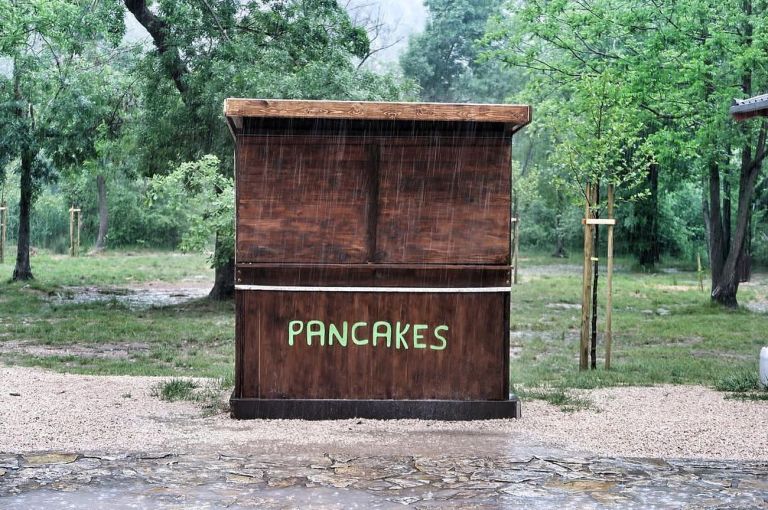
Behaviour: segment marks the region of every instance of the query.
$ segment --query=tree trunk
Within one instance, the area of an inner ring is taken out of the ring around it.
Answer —
[[[30,213],[33,191],[32,165],[35,155],[25,143],[21,150],[20,184],[19,215],[17,243],[17,254],[16,263],[12,278],[15,281],[29,280],[33,278],[30,262]],[[20,85],[21,81],[19,67],[14,59],[13,72],[13,78],[14,98],[17,105],[14,109],[14,115],[23,121],[27,113],[26,109],[22,106],[24,103]]]
[[[755,186],[759,172],[766,154],[765,147],[768,124],[764,121],[761,127],[755,158],[743,158],[740,172],[739,197],[736,223],[727,257],[720,256],[720,268],[716,275],[714,262],[713,266],[713,282],[711,294],[712,300],[727,307],[737,307],[738,303],[736,298],[739,282],[737,271],[738,261],[742,254],[746,240],[751,212],[751,204]],[[712,179],[710,179],[710,187],[712,192]],[[713,249],[715,244],[713,237]]]
[[[29,280],[33,278],[30,262],[30,212],[32,201],[33,186],[32,179],[32,170],[33,154],[28,150],[22,151],[21,164],[18,233],[17,254],[16,263],[12,279],[16,281]]]
[[[230,259],[225,266],[217,266],[215,269],[215,280],[214,285],[209,293],[208,297],[213,300],[221,301],[231,299],[234,297],[234,278],[235,266],[234,259]]]
[[[559,258],[567,258],[567,253],[565,247],[565,238],[562,226],[562,206],[560,192],[556,190],[556,205],[557,209],[555,217],[555,248],[552,254],[552,257]]]
[[[729,165],[726,165],[724,175],[724,179],[722,182],[722,218],[723,240],[722,242],[724,251],[722,257],[727,258],[730,249],[732,232],[731,233],[732,217],[731,177]],[[729,147],[727,153],[731,152]]]
[[[746,237],[739,254],[737,260],[736,268],[738,281],[741,283],[749,281],[751,276],[751,258],[752,224],[752,218],[753,206],[751,198],[747,206],[748,211],[747,214]],[[746,168],[750,165],[752,158],[752,148],[751,143],[747,142],[742,148],[741,161],[741,167]],[[740,185],[738,199],[740,205],[744,198],[745,189]]]
[[[705,227],[705,239],[706,243],[707,253],[711,253],[711,216],[708,199],[708,193],[706,183],[706,177],[702,183],[702,194],[701,199],[702,211],[703,219]]]
[[[557,258],[567,258],[567,253],[565,247],[565,240],[563,234],[559,230],[559,224],[556,233],[556,243],[555,248],[552,254],[552,257]],[[559,217],[558,219],[558,225],[559,223]]]
[[[108,229],[108,218],[107,195],[106,185],[104,176],[100,174],[96,178],[98,201],[99,226],[97,238],[96,240],[95,251],[103,251],[106,247],[106,241]]]
[[[709,204],[710,248],[709,256],[710,260],[712,289],[714,289],[723,271],[724,260],[723,235],[722,221],[720,209],[720,181],[719,164],[714,158],[709,164]]]
[[[638,214],[641,218],[640,224],[636,234],[639,239],[639,250],[638,257],[640,265],[647,268],[653,268],[656,263],[660,261],[659,237],[658,232],[658,186],[659,168],[657,164],[652,164],[649,168],[647,176],[647,184],[650,195],[644,204],[638,208]]]
[[[214,285],[208,296],[210,299],[220,301],[234,298],[234,284],[235,265],[234,256],[223,265],[215,265],[215,276]],[[218,253],[221,249],[218,232],[216,235],[215,252]]]

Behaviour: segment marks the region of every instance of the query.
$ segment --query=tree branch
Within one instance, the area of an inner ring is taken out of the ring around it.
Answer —
[[[134,15],[136,19],[148,32],[152,38],[155,46],[169,74],[181,96],[184,103],[188,106],[190,102],[188,96],[189,89],[184,80],[189,71],[180,56],[176,48],[169,39],[169,28],[166,22],[150,11],[146,4],[146,0],[124,0],[125,7]]]

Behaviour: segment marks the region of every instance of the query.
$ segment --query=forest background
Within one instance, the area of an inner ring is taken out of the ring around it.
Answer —
[[[595,184],[603,197],[609,183],[618,190],[616,252],[649,272],[663,259],[694,268],[699,255],[711,272],[711,299],[728,307],[737,304],[738,283],[749,278],[751,268],[768,264],[768,178],[761,165],[766,154],[766,123],[759,118],[736,124],[727,111],[733,100],[768,92],[768,2],[759,0],[484,0],[425,0],[423,7],[412,2],[339,2],[332,0],[0,0],[0,201],[8,205],[8,243],[18,246],[13,274],[0,277],[32,278],[35,249],[63,253],[69,248],[69,207],[82,208],[82,241],[87,250],[143,247],[208,251],[218,272],[212,298],[231,296],[233,145],[221,113],[225,97],[523,103],[534,106],[534,122],[514,139],[514,210],[520,220],[522,249],[562,256],[582,249],[585,186]],[[604,214],[604,207],[592,202],[593,214]]]

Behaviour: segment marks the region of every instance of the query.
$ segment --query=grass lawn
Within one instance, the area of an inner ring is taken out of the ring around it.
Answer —
[[[581,275],[580,259],[557,260],[539,256],[521,262],[522,283],[513,288],[511,321],[513,354],[511,365],[511,382],[520,393],[537,396],[543,387],[553,389],[556,401],[563,390],[625,385],[680,384],[698,384],[727,388],[722,381],[735,378],[742,379],[743,373],[757,381],[759,348],[768,343],[768,314],[750,311],[743,306],[738,310],[725,310],[710,303],[706,276],[703,293],[699,288],[696,273],[673,269],[652,273],[625,272],[621,267],[631,267],[631,261],[622,261],[614,277],[613,354],[611,371],[603,368],[603,324],[605,295],[605,269],[601,268],[599,307],[598,370],[578,372],[578,350],[580,321]],[[750,284],[741,284],[738,297],[741,304],[753,303],[765,305],[768,294],[768,274],[757,273]]]
[[[704,293],[698,289],[696,274],[677,269],[648,274],[623,270],[632,261],[620,261],[614,280],[614,354],[612,371],[599,370],[578,372],[581,271],[578,260],[534,256],[521,260],[521,283],[512,289],[512,339],[511,382],[522,395],[547,399],[565,405],[570,401],[565,393],[575,388],[668,383],[727,387],[728,379],[742,383],[753,374],[756,379],[759,348],[768,342],[768,314],[741,309],[732,312],[710,305],[706,280]],[[73,373],[217,377],[231,382],[234,356],[234,315],[232,303],[214,303],[202,298],[180,305],[134,309],[116,299],[85,303],[68,303],[55,299],[61,292],[72,292],[71,287],[127,287],[136,289],[153,282],[195,282],[198,288],[212,283],[213,273],[202,255],[139,251],[73,258],[40,254],[31,259],[36,280],[25,283],[7,283],[13,269],[12,259],[0,266],[0,363],[40,366]],[[757,272],[752,283],[740,287],[740,303],[768,304],[768,275]],[[601,305],[599,356],[603,354]],[[601,277],[601,299],[604,299],[604,281]]]
[[[234,352],[234,316],[232,303],[216,303],[201,299],[175,306],[134,309],[115,299],[86,303],[68,303],[56,299],[57,294],[73,292],[70,287],[129,287],[140,293],[142,284],[149,282],[189,282],[198,287],[212,285],[213,273],[203,255],[138,251],[112,253],[77,258],[40,254],[31,258],[35,279],[29,282],[7,282],[13,270],[13,261],[8,259],[0,267],[0,362],[39,366],[72,373],[183,376],[200,376],[232,379]],[[111,347],[105,353],[102,349],[105,344]]]

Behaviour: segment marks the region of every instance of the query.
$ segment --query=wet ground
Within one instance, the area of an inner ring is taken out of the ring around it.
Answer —
[[[211,286],[208,282],[193,284],[176,284],[158,283],[149,283],[133,287],[105,287],[83,286],[69,286],[61,287],[50,299],[57,304],[78,304],[102,302],[119,304],[136,311],[149,308],[176,305],[207,296]]]
[[[517,454],[509,456],[354,456],[342,454],[321,454],[305,457],[293,455],[157,454],[110,455],[53,453],[21,455],[0,455],[0,507],[7,510],[41,508],[109,508],[113,509],[240,508],[282,509],[287,508],[355,508],[378,509],[401,508],[608,508],[768,508],[768,462],[747,462],[573,457],[554,451],[551,455]]]

